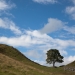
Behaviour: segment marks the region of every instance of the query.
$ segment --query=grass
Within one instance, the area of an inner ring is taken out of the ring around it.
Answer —
[[[29,59],[16,49],[10,46],[2,44],[0,44],[0,75],[75,75],[75,72],[65,71],[64,72],[64,67],[60,67],[56,68],[50,67],[42,66],[37,63],[34,62]],[[72,63],[65,66],[65,67],[70,66],[75,66],[75,62]]]

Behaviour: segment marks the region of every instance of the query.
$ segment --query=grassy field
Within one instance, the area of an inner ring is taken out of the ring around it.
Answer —
[[[10,46],[2,44],[0,44],[0,75],[75,75],[75,72],[66,70],[67,71],[64,71],[64,67],[75,67],[75,62],[69,64],[63,67],[60,67],[56,68],[43,66],[38,64],[34,62],[29,59],[16,49]]]

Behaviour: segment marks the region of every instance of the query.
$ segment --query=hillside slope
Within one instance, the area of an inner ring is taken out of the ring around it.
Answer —
[[[2,44],[0,44],[0,75],[46,75],[51,73],[47,72],[45,74],[45,71],[41,70],[40,70],[37,68],[35,67],[40,66],[39,64],[35,63],[29,59],[16,49],[10,46]]]
[[[34,66],[35,65],[39,65],[40,67],[40,65],[34,62],[29,59],[18,50],[15,48],[14,47],[3,44],[0,44],[0,53],[1,53],[14,59],[24,63],[27,64]]]
[[[27,61],[31,61],[26,57],[20,52],[15,48],[14,48],[11,46],[6,45],[4,44],[0,44],[0,53],[1,53],[8,56],[17,60],[22,61],[26,60]]]
[[[75,75],[75,72],[72,72],[64,71],[64,68],[63,67],[55,68],[50,67],[42,66],[34,62],[29,59],[16,49],[10,46],[4,44],[0,44],[0,75]]]
[[[75,61],[74,61],[70,63],[65,66],[71,67],[75,67]]]
[[[0,53],[0,75],[46,75],[51,73],[47,72],[45,74],[45,72],[41,70],[41,71],[38,69],[29,65],[25,64],[22,63],[9,57],[5,55]]]

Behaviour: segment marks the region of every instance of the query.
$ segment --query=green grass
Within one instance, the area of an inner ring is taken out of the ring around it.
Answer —
[[[75,72],[65,71],[64,72],[64,67],[52,68],[54,67],[48,67],[40,65],[39,64],[34,62],[29,59],[16,49],[11,46],[6,45],[2,44],[0,44],[0,75],[75,75]],[[75,66],[75,62],[72,63],[67,65],[68,66]]]

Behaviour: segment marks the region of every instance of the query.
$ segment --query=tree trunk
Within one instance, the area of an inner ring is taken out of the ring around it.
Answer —
[[[53,67],[55,67],[55,61],[53,61]]]

